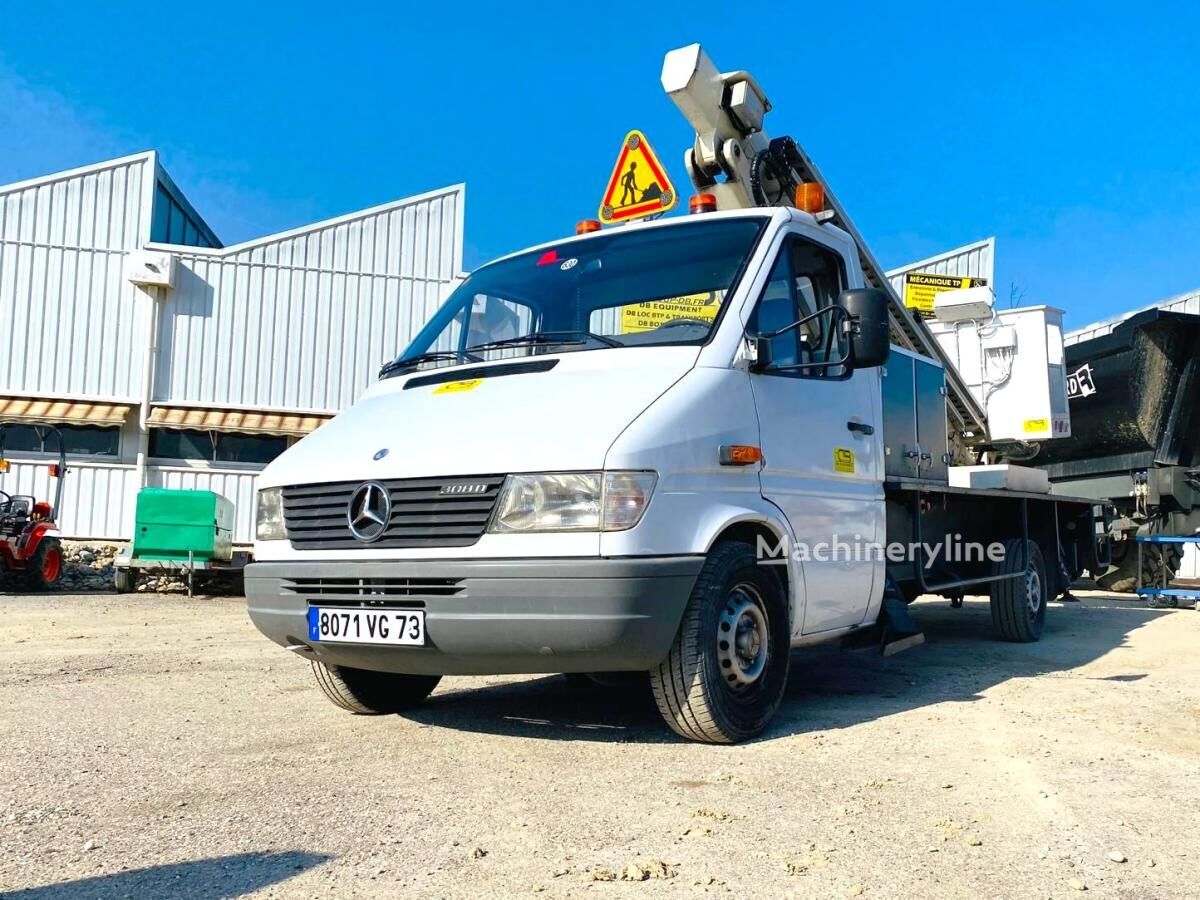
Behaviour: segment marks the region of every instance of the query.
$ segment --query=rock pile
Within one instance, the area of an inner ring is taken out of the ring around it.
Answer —
[[[111,590],[113,583],[113,559],[121,549],[119,545],[63,541],[62,545],[64,564],[60,585],[62,591],[77,592],[100,590]]]

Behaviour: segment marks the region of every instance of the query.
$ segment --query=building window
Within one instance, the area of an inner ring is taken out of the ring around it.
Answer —
[[[182,430],[153,428],[150,434],[150,456],[160,459],[193,460],[263,464],[271,462],[288,447],[288,438],[284,436],[243,434],[239,433],[192,430]]]
[[[120,428],[110,427],[67,425],[60,425],[56,428],[62,436],[63,446],[67,454],[94,456],[118,456]],[[29,425],[9,425],[4,429],[3,442],[5,452],[28,452],[57,454],[59,450],[58,442],[48,428]]]
[[[184,209],[171,195],[167,188],[161,182],[157,182],[151,225],[151,241],[189,246],[212,247],[213,243]]]

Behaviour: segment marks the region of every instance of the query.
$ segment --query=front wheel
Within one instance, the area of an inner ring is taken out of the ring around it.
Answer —
[[[786,686],[789,665],[790,629],[787,599],[775,572],[759,564],[752,547],[741,542],[716,544],[700,572],[667,658],[650,672],[652,690],[661,715],[675,732],[688,739],[710,743],[734,743],[761,733],[779,706]]]
[[[440,676],[416,675],[373,671],[328,664],[313,660],[312,666],[318,685],[329,700],[339,707],[355,714],[376,715],[402,712],[419,704],[426,699],[440,681]]]

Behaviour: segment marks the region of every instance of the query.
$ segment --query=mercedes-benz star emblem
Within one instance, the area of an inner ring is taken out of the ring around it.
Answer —
[[[348,525],[351,532],[361,542],[372,542],[382,536],[388,524],[391,513],[391,502],[389,493],[385,487],[377,482],[366,482],[358,487],[352,495],[348,505],[347,516]]]

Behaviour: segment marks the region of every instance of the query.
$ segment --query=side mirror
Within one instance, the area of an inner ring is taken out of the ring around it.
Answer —
[[[874,288],[842,290],[837,303],[851,316],[850,362],[856,368],[868,368],[881,366],[888,360],[890,350],[888,300],[884,291]]]
[[[772,361],[772,347],[771,338],[765,337],[755,337],[751,339],[754,353],[754,360],[751,371],[762,372],[770,368]]]

